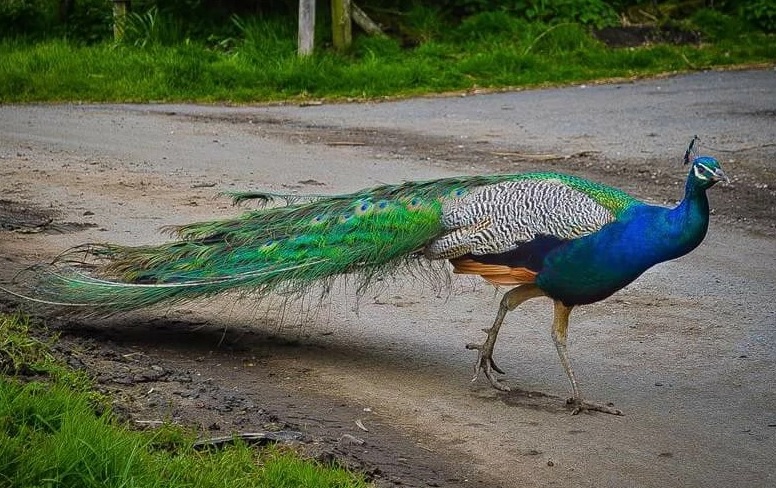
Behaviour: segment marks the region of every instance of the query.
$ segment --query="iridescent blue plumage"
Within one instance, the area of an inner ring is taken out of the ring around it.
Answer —
[[[568,306],[587,304],[602,300],[630,283],[649,268],[659,263],[680,257],[697,247],[705,237],[708,228],[709,206],[705,191],[708,180],[702,180],[695,174],[697,166],[693,166],[686,184],[685,199],[674,209],[645,204],[634,205],[621,214],[616,221],[609,223],[594,233],[562,244],[547,254],[535,282],[548,296],[561,301]],[[721,178],[722,174],[716,161],[710,158],[699,158],[695,165],[704,164],[710,168],[717,168],[717,173],[711,178]]]

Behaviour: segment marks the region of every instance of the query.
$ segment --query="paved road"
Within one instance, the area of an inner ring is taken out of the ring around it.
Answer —
[[[776,69],[759,71],[705,72],[686,76],[647,80],[624,84],[584,85],[562,89],[534,90],[474,96],[412,99],[395,103],[342,104],[307,107],[282,106],[263,109],[258,113],[307,124],[347,127],[401,130],[419,134],[459,138],[463,141],[482,140],[510,147],[524,148],[531,151],[570,154],[588,150],[600,151],[606,156],[626,159],[652,157],[676,159],[677,149],[685,146],[689,138],[696,134],[703,136],[706,146],[733,151],[772,141],[776,135],[774,124],[776,104]],[[224,113],[222,107],[160,106],[152,110],[173,110],[183,113]],[[256,114],[253,108],[229,110],[229,113]]]
[[[481,339],[479,329],[491,321],[499,298],[492,288],[463,279],[454,281],[451,294],[439,294],[422,284],[396,283],[360,301],[358,314],[351,311],[355,301],[337,296],[304,324],[304,334],[291,327],[285,332],[326,348],[326,355],[313,348],[275,359],[277,367],[292,363],[314,372],[300,381],[299,390],[333,393],[369,407],[416,439],[504,486],[773,486],[776,482],[776,345],[776,247],[773,239],[714,222],[704,247],[676,262],[659,266],[612,299],[574,312],[569,348],[584,390],[591,399],[613,401],[627,416],[584,415],[571,418],[561,404],[568,388],[549,336],[550,303],[536,300],[509,317],[495,354],[510,383],[521,390],[548,393],[551,397],[497,394],[482,382],[469,384],[474,356],[462,344]],[[708,72],[633,83],[348,105],[248,107],[192,106],[0,106],[0,194],[67,209],[66,219],[92,219],[103,229],[55,237],[15,238],[0,243],[2,253],[60,248],[94,238],[147,243],[160,238],[148,232],[153,226],[227,214],[230,210],[206,198],[215,188],[256,187],[317,192],[349,191],[379,182],[444,176],[454,173],[487,170],[487,160],[464,163],[452,156],[482,144],[507,152],[568,154],[598,150],[606,161],[663,161],[670,172],[691,135],[700,133],[709,152],[725,155],[749,151],[769,179],[776,161],[773,145],[776,108],[776,71]],[[348,145],[354,134],[371,134],[373,145]],[[442,141],[449,149],[438,159],[428,152]],[[238,311],[211,319],[215,321],[236,320]],[[727,170],[746,163],[730,156]],[[308,336],[316,327],[326,334]]]

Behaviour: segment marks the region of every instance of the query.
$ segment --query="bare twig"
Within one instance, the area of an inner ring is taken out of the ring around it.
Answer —
[[[349,141],[330,141],[332,142],[327,142],[326,145],[331,146],[363,146],[367,144],[363,142]]]
[[[238,433],[228,436],[218,437],[196,441],[192,446],[196,449],[202,449],[214,447],[219,448],[234,444],[238,439],[250,444],[266,445],[270,443],[286,443],[300,441],[304,439],[304,434],[297,431],[283,430],[275,432],[262,432]]]

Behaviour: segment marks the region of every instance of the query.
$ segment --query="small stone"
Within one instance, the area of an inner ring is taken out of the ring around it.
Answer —
[[[360,446],[365,444],[364,440],[349,434],[343,434],[340,438],[338,442],[341,445],[356,445]]]

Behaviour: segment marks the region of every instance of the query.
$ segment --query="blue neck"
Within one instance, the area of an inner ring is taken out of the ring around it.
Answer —
[[[685,196],[681,203],[673,209],[645,204],[636,205],[625,211],[617,221],[608,224],[596,233],[567,242],[555,248],[544,257],[542,269],[536,279],[537,285],[551,297],[560,300],[567,305],[574,305],[590,303],[603,299],[630,283],[645,271],[655,264],[677,258],[691,251],[701,243],[707,232],[709,206],[704,187],[691,172],[686,187]]]
[[[685,186],[685,195],[680,204],[669,212],[669,226],[677,239],[676,255],[668,259],[683,255],[697,247],[705,237],[708,228],[709,216],[709,204],[706,191],[694,177],[691,171]]]

